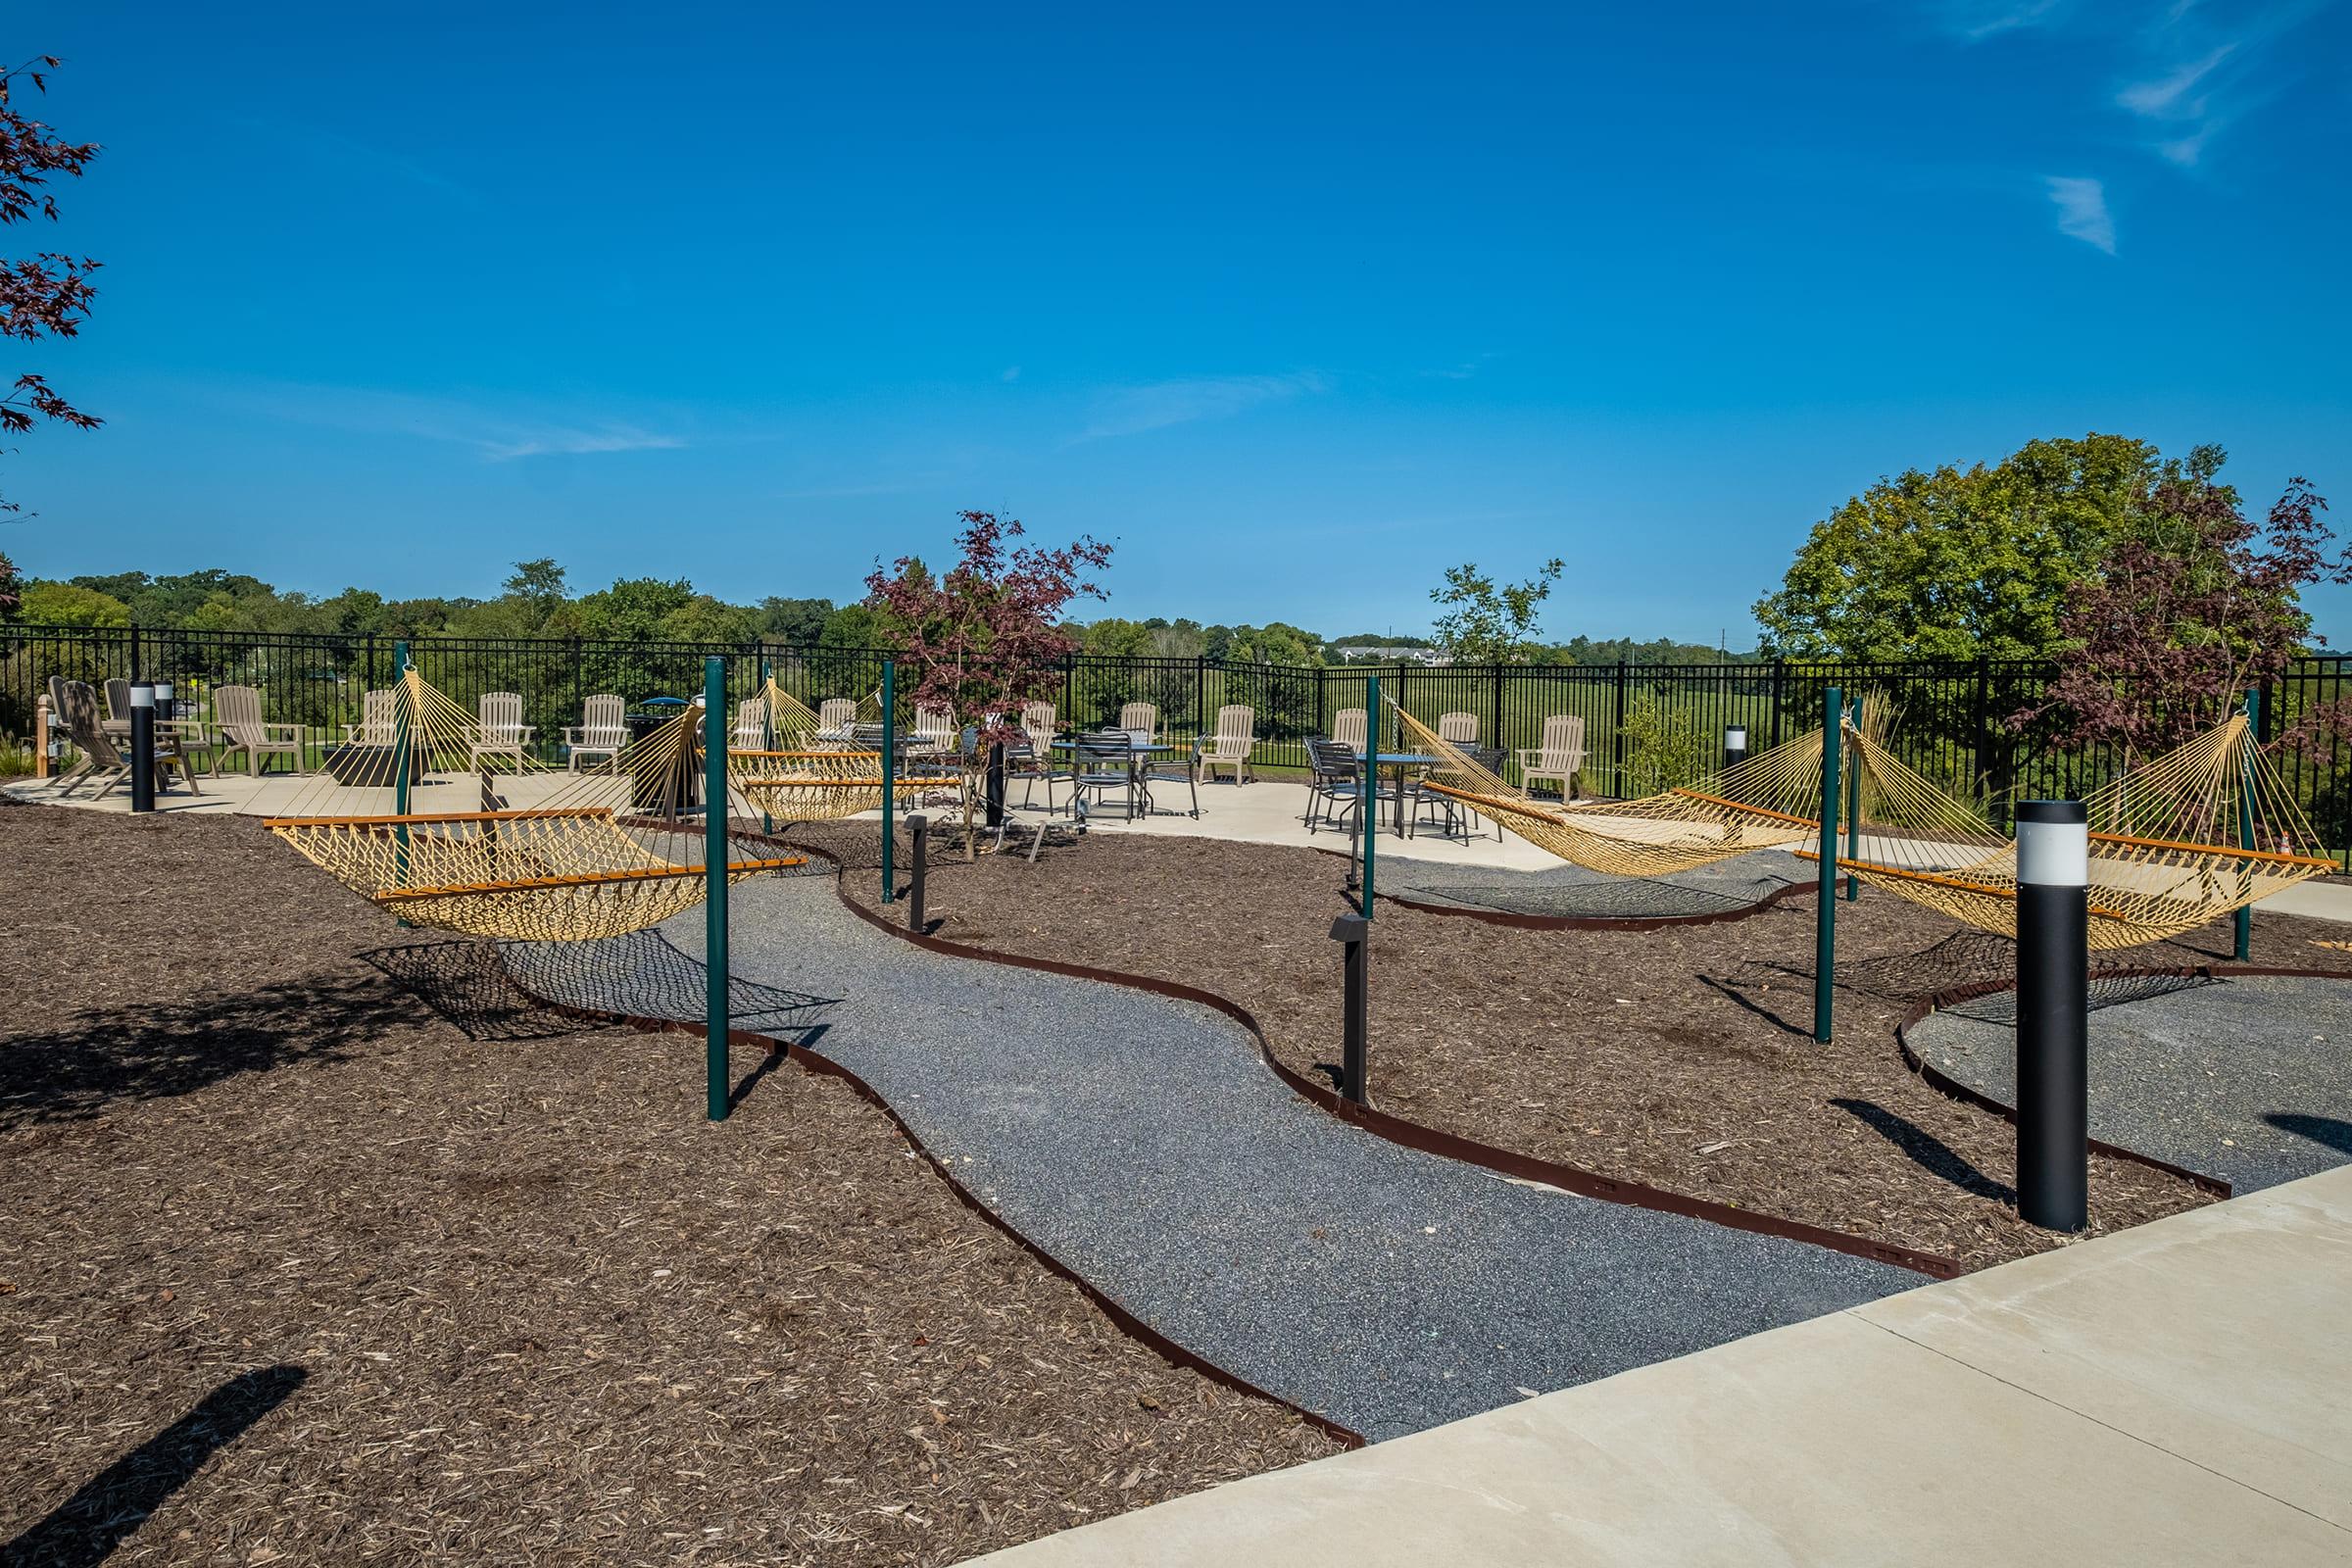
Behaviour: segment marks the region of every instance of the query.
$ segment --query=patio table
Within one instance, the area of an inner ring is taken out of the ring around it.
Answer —
[[[1403,838],[1406,833],[1404,775],[1408,768],[1432,766],[1444,760],[1429,754],[1380,752],[1373,759],[1376,768],[1392,769],[1396,777],[1396,802],[1393,826],[1396,837]],[[1363,754],[1358,751],[1359,760]]]
[[[1141,782],[1144,760],[1151,756],[1171,753],[1177,748],[1165,743],[1151,742],[1131,744],[1129,762],[1131,778],[1143,791],[1148,802],[1150,789]],[[1051,750],[1074,753],[1081,744],[1077,738],[1060,738],[1050,742]]]

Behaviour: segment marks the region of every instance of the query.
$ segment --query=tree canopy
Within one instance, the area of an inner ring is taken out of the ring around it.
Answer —
[[[1992,466],[1943,467],[1882,479],[1814,525],[1780,586],[1753,607],[1768,649],[1786,656],[1877,660],[2043,657],[2063,641],[2059,621],[2070,588],[2089,578],[2117,540],[2150,527],[2159,487],[2171,483],[2208,483],[2233,503],[2235,494],[2213,480],[2225,458],[2219,448],[2199,447],[2184,464],[2166,459],[2148,442],[2096,433],[2078,439],[2036,440]]]
[[[1555,558],[1544,563],[1536,575],[1516,584],[1500,584],[1469,563],[1446,569],[1444,585],[1431,593],[1432,601],[1447,608],[1433,625],[1437,646],[1457,662],[1495,664],[1531,662],[1542,649],[1536,639],[1542,605],[1565,567],[1563,562]]]

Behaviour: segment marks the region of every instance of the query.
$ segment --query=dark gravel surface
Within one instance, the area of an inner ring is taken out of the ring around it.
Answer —
[[[1611,876],[1569,863],[1537,871],[1450,864],[1409,858],[1409,851],[1389,856],[1385,842],[1375,858],[1375,886],[1382,893],[1438,906],[1564,918],[1656,918],[1719,915],[1749,906],[1793,883],[1812,880],[1811,866],[1781,851],[1764,852],[1655,879]]]
[[[1346,1126],[1289,1094],[1265,1068],[1248,1032],[1213,1010],[1134,990],[925,954],[870,928],[841,907],[829,884],[806,877],[754,879],[735,894],[733,970],[744,979],[834,1000],[814,1048],[865,1078],[956,1173],[1013,1225],[1163,1334],[1257,1385],[1375,1439],[1391,1437],[1900,1291],[1922,1282],[1907,1272],[1801,1244],[1540,1189],[1405,1150]],[[683,951],[700,954],[700,914],[666,931]],[[574,1002],[596,1004],[592,976],[573,975]]]
[[[2090,1124],[2094,1136],[2230,1182],[2238,1193],[2294,1180],[2352,1161],[2352,984],[2335,980],[2283,977],[2244,977],[2151,988],[2152,994],[2097,1007],[2089,1021]],[[1907,1032],[1910,1044],[1927,1061],[1955,1080],[2007,1105],[2015,1102],[2014,993],[2003,993],[1958,1009],[1934,1013]]]

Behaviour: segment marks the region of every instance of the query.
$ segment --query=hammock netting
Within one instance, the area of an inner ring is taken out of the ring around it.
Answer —
[[[2090,947],[2108,950],[2163,941],[2335,868],[2238,712],[2179,748],[2113,778],[2089,797]],[[1561,859],[1600,872],[1639,877],[1668,875],[1762,849],[1818,845],[1824,736],[1818,730],[1722,770],[1698,784],[1629,802],[1558,803],[1531,799],[1391,703],[1416,747],[1441,759],[1426,784]],[[1862,722],[1840,722],[1841,765],[1854,780],[1861,827],[1851,840],[1841,822],[1839,866],[1885,890],[1984,930],[2015,936],[2016,846],[1975,807],[1954,799],[1899,760],[1886,745],[1889,710],[1874,698],[1864,705]],[[1799,858],[1818,861],[1816,850],[1798,847]]]
[[[514,724],[488,722],[466,712],[412,669],[284,812],[265,820],[267,829],[330,874],[411,924],[516,941],[583,941],[642,930],[692,907],[706,896],[708,841],[700,793],[703,772],[702,712],[698,706],[622,746],[610,760],[582,771],[550,770],[530,759]],[[727,829],[725,881],[806,863],[738,837]],[[733,793],[715,808],[733,822]]]
[[[881,752],[823,742],[816,714],[770,681],[765,692],[767,726],[760,747],[745,747],[739,734],[728,755],[729,785],[757,810],[775,820],[806,821],[837,819],[880,808],[885,788]],[[934,794],[955,793],[960,800],[965,785],[961,771],[941,759],[916,753],[896,782],[896,806],[908,809]]]

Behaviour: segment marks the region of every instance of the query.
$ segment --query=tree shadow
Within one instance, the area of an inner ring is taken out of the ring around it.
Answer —
[[[1986,1175],[1932,1134],[1907,1119],[1872,1102],[1839,1097],[1829,1102],[1884,1136],[1911,1160],[1934,1175],[1975,1196],[2006,1204],[2014,1204],[2017,1199],[2015,1189]]]
[[[352,1046],[417,1019],[412,1001],[364,974],[320,976],[189,1001],[161,1000],[132,1007],[80,1010],[57,1028],[0,1039],[0,1130],[92,1118],[113,1102],[183,1096],[231,1077],[300,1062],[346,1060]]]
[[[2274,1127],[2347,1155],[2352,1155],[2352,1123],[2334,1117],[2289,1112],[2264,1112],[2263,1120]]]
[[[190,1411],[88,1481],[56,1508],[0,1547],[0,1564],[10,1568],[86,1568],[105,1559],[216,1453],[287,1399],[308,1376],[300,1366],[281,1364],[241,1374],[220,1385]]]

